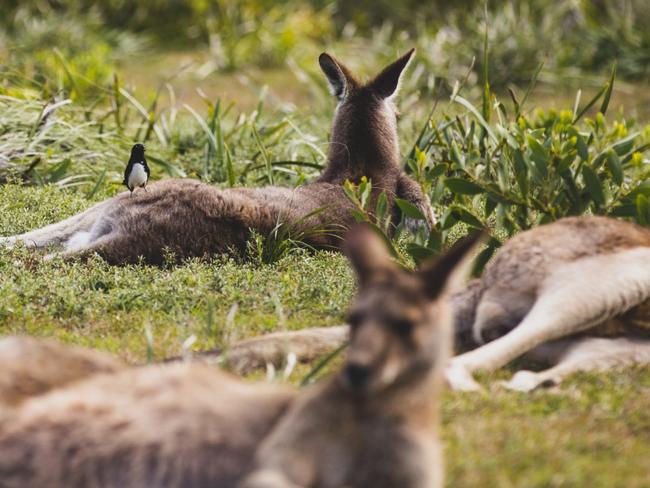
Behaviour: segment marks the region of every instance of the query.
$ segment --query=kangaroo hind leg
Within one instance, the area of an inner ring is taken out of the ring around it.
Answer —
[[[62,245],[68,241],[72,236],[79,232],[88,232],[92,227],[97,218],[101,215],[106,202],[102,202],[83,212],[56,223],[18,235],[0,238],[0,244],[8,247],[12,247],[19,242],[28,247],[43,248],[52,245]]]
[[[641,265],[650,261],[650,248],[637,248],[608,255],[587,257],[566,265],[548,276],[542,285],[537,301],[521,323],[506,335],[474,350],[453,358],[446,372],[448,382],[454,389],[475,390],[479,388],[470,375],[477,370],[492,371],[503,366],[513,359],[541,344],[586,330],[593,326],[621,314],[646,301],[650,296],[650,267]]]
[[[562,341],[557,346],[565,349],[560,360],[554,367],[540,372],[535,372],[523,370],[519,371],[508,381],[501,384],[508,389],[526,392],[542,387],[558,385],[569,375],[579,371],[604,371],[617,367],[634,364],[650,365],[650,340],[643,338],[624,337],[612,338],[585,337],[577,339]]]

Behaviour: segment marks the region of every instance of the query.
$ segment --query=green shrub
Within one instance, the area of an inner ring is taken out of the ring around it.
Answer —
[[[456,117],[444,117],[440,123],[428,122],[417,140],[407,164],[410,170],[430,192],[432,203],[443,211],[436,228],[429,234],[420,235],[412,247],[413,254],[422,257],[439,251],[447,242],[456,224],[477,228],[494,228],[494,237],[507,238],[520,231],[567,216],[587,214],[624,217],[645,225],[650,225],[650,162],[644,155],[650,147],[650,126],[638,127],[630,119],[607,123],[604,115],[607,111],[614,79],[612,74],[610,81],[592,100],[581,106],[579,94],[573,110],[549,111],[537,109],[530,115],[525,114],[514,94],[512,108],[508,108],[490,93],[486,110],[481,110],[460,96],[451,97],[465,111]],[[493,238],[481,261],[486,261],[499,244],[499,240]],[[600,101],[600,108],[593,118],[584,118],[585,114]]]

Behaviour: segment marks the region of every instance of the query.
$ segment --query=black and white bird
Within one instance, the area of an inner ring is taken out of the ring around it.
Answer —
[[[144,155],[145,151],[144,145],[137,143],[132,148],[130,157],[125,171],[123,184],[129,189],[132,195],[134,190],[137,188],[142,187],[146,189],[147,182],[150,174],[150,170]]]

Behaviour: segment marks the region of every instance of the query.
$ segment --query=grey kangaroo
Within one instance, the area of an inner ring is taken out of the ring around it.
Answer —
[[[252,229],[265,236],[280,222],[297,226],[295,230],[319,228],[327,232],[309,233],[308,243],[315,247],[340,248],[342,230],[353,223],[354,219],[349,210],[351,206],[342,189],[345,179],[358,182],[363,175],[371,179],[375,193],[385,190],[393,213],[399,212],[393,204],[395,195],[409,201],[420,208],[431,224],[434,218],[431,207],[418,184],[407,175],[400,166],[399,144],[396,126],[396,111],[393,101],[402,74],[413,54],[413,49],[386,68],[367,84],[360,83],[344,65],[328,54],[322,53],[318,60],[338,103],[332,127],[327,167],[315,182],[294,189],[279,187],[241,188],[222,190],[195,180],[168,179],[148,186],[148,192],[143,192],[132,198],[126,192],[102,202],[79,214],[57,223],[19,235],[0,238],[0,244],[11,246],[18,242],[38,248],[56,245],[64,246],[65,257],[83,256],[95,252],[113,264],[136,262],[142,258],[149,264],[162,264],[167,249],[179,259],[222,253],[231,250],[243,251]]]
[[[479,370],[491,371],[526,353],[530,356],[555,365],[543,372],[519,371],[505,386],[516,390],[527,391],[543,386],[556,384],[574,371],[600,370],[631,363],[650,364],[650,229],[610,218],[590,216],[565,218],[517,235],[501,248],[480,279],[470,283],[466,290],[454,297],[457,333],[464,334],[470,332],[476,344],[482,344],[485,338],[494,339],[482,346],[453,358],[446,372],[447,380],[454,389],[477,390],[481,387],[472,379],[472,373]]]
[[[353,227],[345,249],[359,279],[359,290],[350,310],[349,349],[340,373],[300,392],[278,385],[246,383],[207,365],[180,363],[131,368],[113,364],[102,354],[29,339],[5,339],[18,356],[0,343],[0,365],[3,352],[11,356],[13,378],[43,381],[47,385],[11,395],[13,407],[0,409],[0,485],[7,488],[31,486],[66,487],[147,487],[338,488],[395,488],[441,488],[443,469],[439,437],[439,398],[443,384],[443,370],[451,352],[452,318],[446,295],[465,268],[477,237],[462,241],[443,256],[410,273],[393,264],[381,239],[368,227]],[[55,372],[62,363],[69,369],[58,385],[44,367]],[[94,371],[89,374],[87,360],[93,354],[98,354]],[[3,392],[12,391],[8,383]]]

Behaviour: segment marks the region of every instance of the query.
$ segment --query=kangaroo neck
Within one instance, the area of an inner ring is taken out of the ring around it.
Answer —
[[[366,101],[354,108],[350,105],[343,105],[338,108],[334,120],[328,154],[328,164],[319,181],[335,184],[341,184],[347,179],[356,183],[364,176],[372,180],[373,186],[381,181],[393,178],[400,170],[399,143],[395,124],[383,110],[387,108],[382,103],[375,100]]]
[[[334,375],[317,395],[323,400],[347,405],[361,416],[382,417],[400,417],[405,419],[417,418],[419,422],[435,424],[438,419],[438,410],[435,396],[440,394],[442,387],[440,374],[435,371],[431,371],[418,381],[409,383],[405,385],[396,385],[375,393],[359,394],[351,391],[343,385],[340,375]]]

